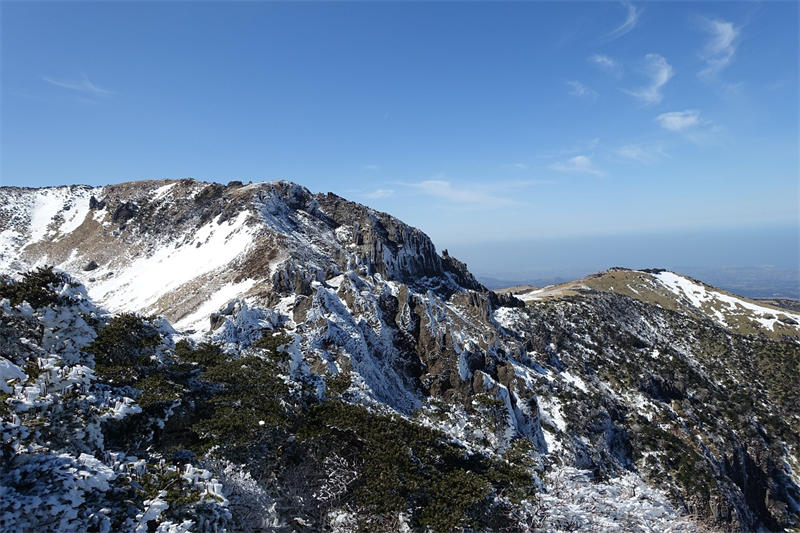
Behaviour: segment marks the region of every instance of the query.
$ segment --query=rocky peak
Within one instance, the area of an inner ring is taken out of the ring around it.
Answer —
[[[224,286],[232,284],[247,288],[230,296],[248,295],[309,294],[311,285],[352,270],[367,276],[379,275],[382,279],[437,292],[446,296],[467,288],[487,295],[490,305],[514,303],[510,297],[497,297],[476,281],[463,263],[448,255],[442,258],[427,235],[389,215],[332,194],[313,194],[306,188],[286,180],[243,185],[240,181],[226,185],[186,179],[137,181],[94,188],[0,190],[15,215],[0,218],[0,231],[13,237],[7,253],[16,253],[24,264],[52,263],[75,274],[92,290],[113,309],[163,313],[176,320],[197,310],[197,305]],[[166,285],[172,295],[160,294],[156,286],[150,297],[133,302],[120,301],[123,289],[105,281],[128,271],[130,284],[145,271],[155,274],[176,268],[176,286]],[[44,233],[30,229],[33,223],[40,225],[44,222],[52,231]],[[179,296],[182,289],[194,295],[188,300]]]

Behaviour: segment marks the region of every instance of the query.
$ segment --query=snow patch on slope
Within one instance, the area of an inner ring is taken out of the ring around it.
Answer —
[[[0,218],[3,222],[4,229],[0,233],[0,273],[14,275],[31,267],[20,259],[20,251],[31,244],[44,240],[57,241],[77,229],[85,220],[89,211],[89,198],[94,194],[99,194],[103,189],[84,186],[72,186],[41,189],[25,189],[9,188],[0,190]]]
[[[749,302],[745,300],[710,289],[683,276],[663,270],[654,276],[659,283],[677,296],[686,300],[694,307],[700,309],[710,309],[717,322],[726,327],[730,326],[725,314],[746,314],[747,318],[755,321],[768,330],[772,330],[778,321],[778,314],[786,316],[796,322],[795,327],[800,329],[800,314],[774,309]]]
[[[174,182],[157,188],[150,193],[152,200],[156,201],[160,200],[164,198],[168,195],[170,190],[178,184],[178,182]]]
[[[89,197],[98,190],[89,188],[76,190],[66,187],[39,189],[34,193],[30,217],[30,242],[37,242],[45,238],[68,234],[78,228],[83,222],[89,211]],[[59,225],[54,227],[54,223]]]
[[[251,213],[243,211],[232,222],[219,224],[219,216],[196,231],[190,243],[184,244],[176,242],[159,248],[151,255],[134,260],[124,265],[122,270],[114,272],[112,277],[90,285],[89,293],[113,312],[132,311],[144,312],[150,309],[161,296],[177,289],[187,282],[227,266],[249,249],[253,241],[254,229],[246,224]],[[98,277],[105,273],[98,270]]]
[[[175,328],[179,330],[186,330],[190,329],[199,330],[204,328],[208,323],[208,317],[221,308],[227,303],[248,291],[257,281],[253,279],[247,279],[237,283],[232,282],[223,286],[209,296],[207,300],[190,314],[182,318],[175,324]]]

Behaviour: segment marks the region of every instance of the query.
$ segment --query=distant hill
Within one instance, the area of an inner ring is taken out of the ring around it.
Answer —
[[[722,289],[748,298],[761,299],[779,299],[792,300],[800,302],[800,271],[795,269],[779,268],[769,266],[759,267],[731,267],[703,268],[686,266],[673,269]],[[562,276],[550,276],[546,277],[538,276],[505,278],[477,275],[478,279],[485,285],[492,290],[521,285],[530,285],[536,287],[541,287],[569,282],[575,279]]]
[[[741,334],[762,334],[771,336],[800,338],[800,313],[787,307],[794,307],[792,301],[770,300],[756,300],[740,297],[705,284],[689,277],[660,269],[642,270],[615,268],[604,272],[591,275],[581,279],[540,288],[516,287],[498,290],[502,294],[510,294],[524,301],[542,300],[570,296],[588,290],[597,290],[621,294],[675,311],[690,314],[710,320],[733,332]]]

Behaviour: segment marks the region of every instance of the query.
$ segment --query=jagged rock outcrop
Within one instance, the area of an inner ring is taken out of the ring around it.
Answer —
[[[332,194],[314,195],[306,189],[288,182],[226,186],[185,180],[134,182],[98,188],[82,188],[77,195],[66,187],[36,191],[10,187],[2,191],[5,199],[3,230],[17,245],[2,252],[9,265],[11,253],[18,254],[22,264],[33,264],[41,258],[74,272],[78,263],[100,265],[92,278],[77,276],[111,308],[162,313],[176,321],[196,310],[189,301],[178,297],[128,301],[114,297],[128,287],[122,271],[137,268],[155,276],[159,273],[152,263],[187,270],[176,282],[157,289],[159,293],[170,291],[173,296],[190,292],[198,303],[224,284],[249,279],[255,281],[250,294],[309,293],[309,282],[323,280],[352,269],[443,293],[464,288],[489,294],[494,305],[511,299],[496,297],[479,284],[463,265],[452,258],[441,259],[427,235],[393,218]],[[31,231],[33,219],[44,224],[47,231]],[[120,287],[107,283],[106,276],[118,279]],[[69,201],[77,206],[70,213],[65,210]],[[213,256],[221,251],[224,261]],[[192,283],[202,277],[202,284]]]
[[[671,272],[614,270],[570,286],[498,294],[483,287],[462,263],[444,251],[440,256],[428,236],[390,216],[332,194],[315,194],[292,182],[214,184],[187,179],[42,189],[0,188],[0,270],[14,275],[35,265],[54,264],[85,285],[89,296],[108,311],[163,315],[183,334],[239,354],[256,348],[265,331],[279,328],[292,338],[285,373],[296,390],[314,389],[321,399],[337,377],[348,376],[347,401],[414,417],[415,423],[441,431],[471,453],[504,457],[524,441],[532,448],[527,456],[556,518],[570,516],[576,522],[539,520],[549,510],[520,507],[519,529],[616,528],[625,515],[607,510],[619,503],[588,504],[610,494],[633,487],[652,498],[645,521],[691,531],[691,524],[676,516],[676,510],[719,530],[781,529],[799,524],[800,402],[796,380],[800,367],[797,315],[728,295]],[[575,504],[565,487],[592,497]],[[593,511],[609,522],[592,522]],[[315,516],[319,528],[329,518]]]

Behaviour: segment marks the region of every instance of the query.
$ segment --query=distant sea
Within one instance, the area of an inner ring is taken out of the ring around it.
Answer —
[[[633,268],[663,268],[690,276],[706,283],[739,295],[752,298],[784,298],[800,300],[800,224],[791,225],[688,231],[667,233],[558,238],[513,241],[475,242],[449,245],[450,254],[463,261],[490,289],[524,284],[541,286],[571,281],[614,266]]]

